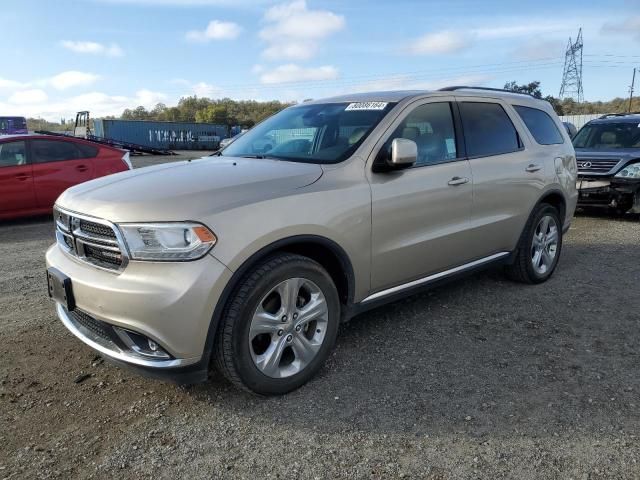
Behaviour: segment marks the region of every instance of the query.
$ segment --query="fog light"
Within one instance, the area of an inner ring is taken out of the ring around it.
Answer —
[[[152,357],[156,359],[168,359],[172,357],[156,342],[138,333],[123,329],[119,327],[114,327],[114,330],[128,349],[142,356],[148,357]]]

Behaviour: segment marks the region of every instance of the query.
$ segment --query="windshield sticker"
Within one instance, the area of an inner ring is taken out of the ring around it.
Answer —
[[[358,102],[356,103],[351,103],[346,107],[345,111],[368,110],[384,110],[389,102]]]

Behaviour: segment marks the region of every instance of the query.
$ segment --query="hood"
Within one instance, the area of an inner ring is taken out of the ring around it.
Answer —
[[[229,157],[205,157],[197,160],[170,163],[123,172],[87,182],[68,189],[59,197],[56,203],[63,208],[117,222],[197,220],[208,215],[238,206],[288,194],[319,179],[323,171],[319,165],[266,159],[253,159]]]
[[[630,149],[596,149],[576,148],[576,159],[589,159],[634,160],[640,158],[640,148]]]

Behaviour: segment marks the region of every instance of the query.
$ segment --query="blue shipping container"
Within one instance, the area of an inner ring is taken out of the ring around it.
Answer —
[[[164,122],[154,121],[120,120],[94,119],[94,127],[93,132],[95,136],[118,141],[159,148],[179,150],[216,150],[221,139],[228,137],[228,127],[223,125],[204,123]]]

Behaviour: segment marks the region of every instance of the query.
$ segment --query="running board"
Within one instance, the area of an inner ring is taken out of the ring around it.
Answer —
[[[484,258],[441,272],[410,282],[387,289],[381,291],[368,296],[359,303],[364,304],[384,297],[398,293],[404,290],[423,285],[442,279],[449,276],[479,267],[510,255],[510,252],[500,252]]]

